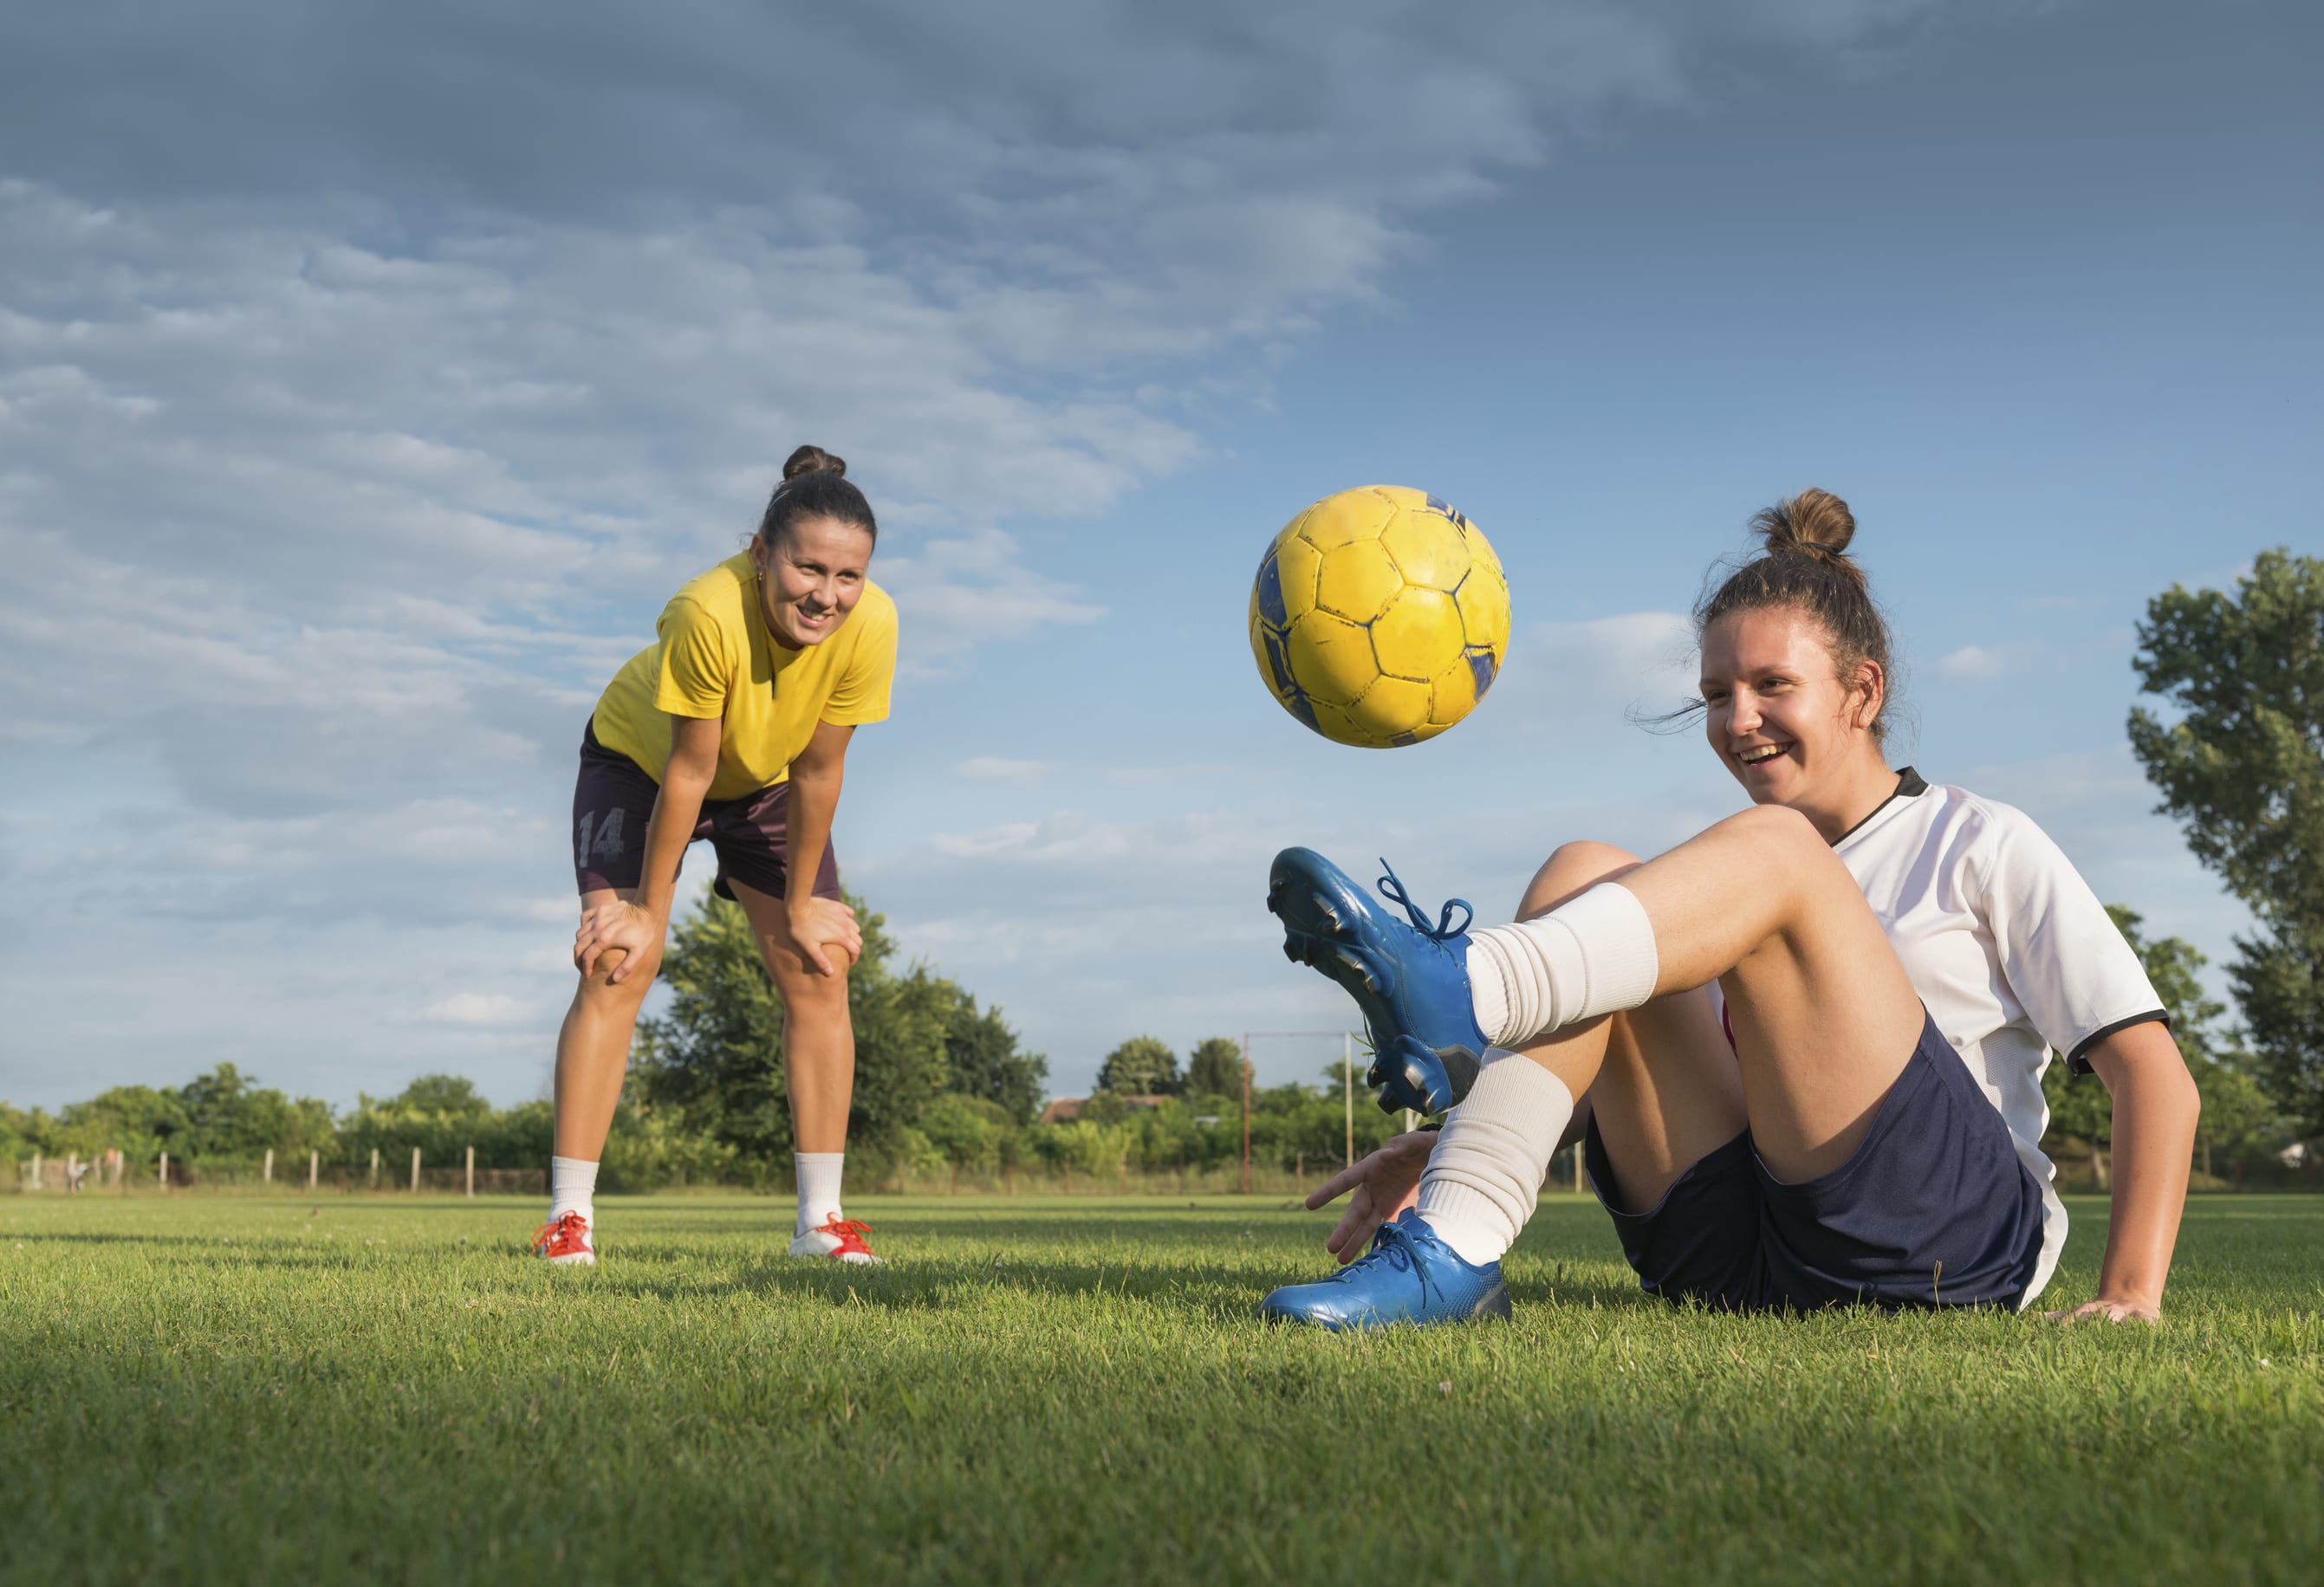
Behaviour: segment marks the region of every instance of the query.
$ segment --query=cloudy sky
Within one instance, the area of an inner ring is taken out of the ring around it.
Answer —
[[[507,1102],[542,1094],[569,978],[573,754],[592,700],[678,583],[737,546],[793,445],[843,452],[884,523],[875,571],[905,615],[894,718],[859,735],[837,838],[846,874],[916,955],[1002,1007],[1073,1095],[1117,1041],[1342,1024],[1337,995],[1279,958],[1259,897],[1272,851],[1302,841],[1504,914],[1539,856],[1575,835],[1660,849],[1738,803],[1699,737],[1644,734],[1625,708],[1674,702],[1692,672],[1683,614],[1754,508],[1813,483],[1846,495],[1911,664],[1902,759],[2032,811],[2100,889],[2222,958],[2242,921],[2159,818],[2124,745],[2135,620],[2161,588],[2228,581],[2264,546],[2324,550],[2313,494],[2324,363],[2324,115],[2312,83],[2324,27],[2292,0],[2197,5],[2055,0],[1664,0],[1655,4],[751,5],[475,4],[83,3],[0,21],[0,656],[17,685],[0,707],[0,1097],[51,1105],[118,1082],[176,1083],[221,1060],[340,1103],[450,1069]],[[1307,737],[1261,691],[1241,635],[1250,573],[1272,530],[1314,497],[1372,481],[1421,485],[1456,503],[1494,539],[1512,576],[1517,629],[1501,686],[1472,721],[1425,747],[1366,754]],[[1325,1043],[1261,1046],[1262,1078],[1312,1077]]]

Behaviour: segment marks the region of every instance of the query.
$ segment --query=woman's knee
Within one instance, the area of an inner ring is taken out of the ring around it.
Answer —
[[[600,955],[592,972],[579,977],[577,996],[591,1006],[615,1012],[625,1008],[634,1014],[641,1005],[659,971],[633,974],[616,983],[611,978],[628,957],[626,950],[614,948]]]
[[[848,1007],[848,981],[845,968],[838,968],[830,976],[820,975],[802,964],[788,963],[779,969],[773,968],[773,955],[768,957],[777,991],[790,1014],[844,1014]],[[845,957],[834,951],[833,958],[843,962]]]
[[[1588,839],[1562,844],[1542,866],[1526,890],[1518,912],[1519,919],[1529,918],[1545,913],[1589,888],[1636,867],[1640,862],[1637,857],[1616,846]]]

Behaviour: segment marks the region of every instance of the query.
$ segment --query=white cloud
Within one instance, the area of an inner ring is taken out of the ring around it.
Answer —
[[[2042,656],[2045,647],[2038,641],[2025,640],[1987,647],[1971,645],[1959,648],[1941,656],[1935,666],[1941,676],[1959,681],[1983,683],[1994,682],[2024,670]]]
[[[1058,763],[990,757],[975,757],[960,762],[953,768],[954,775],[967,781],[1024,784],[1040,781],[1058,769]]]
[[[505,993],[461,993],[422,1010],[421,1018],[456,1024],[498,1026],[521,1023],[529,1025],[537,1023],[539,1009]]]
[[[1676,709],[1695,693],[1694,639],[1691,619],[1674,611],[1644,611],[1580,621],[1535,624],[1516,636],[1490,700],[1495,718],[1506,729],[1521,724],[1527,731],[1610,718],[1633,709],[1650,715]]]

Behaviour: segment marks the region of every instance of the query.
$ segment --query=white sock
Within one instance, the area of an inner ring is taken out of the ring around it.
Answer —
[[[821,1226],[830,1215],[841,1212],[840,1196],[844,1152],[815,1153],[798,1152],[795,1154],[795,1169],[798,1195],[795,1238]]]
[[[1517,1046],[1591,1018],[1638,1006],[1652,997],[1659,961],[1651,922],[1635,895],[1618,883],[1602,883],[1537,919],[1472,931],[1466,960],[1476,1015],[1488,1041],[1502,1048]]]
[[[1534,1210],[1553,1155],[1572,1115],[1574,1102],[1569,1089],[1554,1074],[1520,1054],[1492,1049],[1465,1099],[1450,1112],[1421,1179],[1416,1207],[1422,1219],[1466,1261],[1476,1266],[1497,1260],[1512,1245]]]
[[[550,1170],[551,1205],[549,1217],[552,1222],[569,1212],[577,1211],[594,1225],[593,1202],[594,1189],[600,1164],[596,1161],[552,1155]]]

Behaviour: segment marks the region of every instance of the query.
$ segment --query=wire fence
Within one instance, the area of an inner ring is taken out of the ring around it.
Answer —
[[[456,1166],[377,1160],[325,1165],[317,1158],[295,1162],[201,1164],[170,1159],[138,1164],[123,1158],[50,1157],[35,1154],[0,1170],[0,1193],[324,1195],[548,1196],[547,1169]],[[1017,1196],[1213,1196],[1244,1191],[1261,1196],[1303,1197],[1343,1167],[1340,1160],[1297,1158],[1288,1166],[1254,1161],[1248,1171],[1236,1160],[1169,1169],[1120,1167],[1108,1170],[1063,1164],[949,1169],[918,1167],[878,1172],[868,1164],[850,1179],[863,1190],[917,1195]],[[2198,1165],[2190,1188],[2198,1194],[2324,1192],[2324,1151],[2215,1158],[2208,1170]],[[2061,1194],[2103,1194],[2110,1186],[2088,1158],[2061,1157],[2055,1183]],[[1545,1194],[1587,1192],[1576,1147],[1558,1153],[1544,1188]],[[722,1182],[671,1188],[743,1190],[752,1187]],[[789,1194],[788,1183],[779,1180],[763,1188]]]

